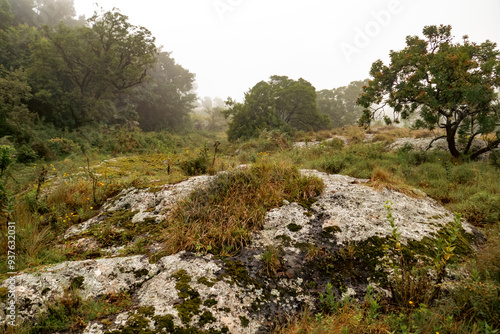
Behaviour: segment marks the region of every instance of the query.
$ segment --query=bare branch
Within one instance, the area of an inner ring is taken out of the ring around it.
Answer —
[[[441,139],[446,138],[446,135],[442,135],[444,136],[437,137],[432,140],[429,144],[425,151],[427,151],[431,148],[433,143],[438,140]]]

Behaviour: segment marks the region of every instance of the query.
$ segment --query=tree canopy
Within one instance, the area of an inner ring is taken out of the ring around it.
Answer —
[[[36,45],[30,70],[35,95],[37,112],[46,119],[59,126],[74,128],[97,121],[109,122],[112,118],[117,119],[124,117],[112,102],[122,92],[145,81],[148,69],[152,67],[155,61],[156,49],[152,35],[147,29],[131,25],[125,16],[117,12],[107,12],[100,15],[96,15],[88,20],[92,27],[82,26],[73,28],[61,23],[55,29],[45,25],[42,30],[43,37]]]
[[[349,85],[330,90],[325,89],[317,92],[317,104],[320,113],[326,114],[330,117],[333,127],[342,127],[348,125],[356,124],[363,111],[362,107],[356,104],[358,98],[362,91],[362,87],[367,83],[364,81],[352,81]]]
[[[155,131],[163,129],[177,130],[184,128],[188,125],[190,120],[189,115],[193,108],[193,104],[196,100],[196,96],[193,92],[193,84],[195,75],[175,62],[168,52],[159,52],[155,65],[148,72],[149,80],[135,88],[130,97],[130,102],[134,105],[139,117],[139,123],[141,128],[148,131]]]
[[[370,74],[373,78],[364,89],[357,103],[365,108],[361,123],[369,123],[377,111],[387,105],[393,108],[397,117],[405,119],[415,113],[419,114],[413,126],[433,129],[437,127],[446,130],[445,136],[450,153],[454,156],[469,155],[474,158],[499,146],[500,142],[500,115],[497,90],[500,86],[500,54],[495,44],[489,41],[479,44],[470,41],[468,37],[464,35],[462,43],[454,43],[450,26],[426,26],[423,30],[424,39],[410,35],[406,39],[406,47],[399,51],[390,51],[390,65],[385,65],[379,60],[373,63]],[[474,150],[473,140],[481,135],[486,143],[481,147]]]
[[[169,53],[158,50],[151,32],[144,27],[131,24],[127,17],[117,10],[96,12],[89,20],[75,19],[73,0],[0,0],[0,139],[15,145],[18,152],[25,151],[26,161],[31,161],[45,151],[46,138],[55,134],[75,130],[82,133],[97,126],[108,127],[116,125],[139,126],[145,130],[181,130],[191,125],[189,115],[196,97],[193,91],[194,75],[176,63]]]
[[[272,76],[268,82],[262,81],[258,83],[245,94],[245,102],[237,103],[231,100],[227,102],[229,109],[224,113],[234,116],[229,124],[228,135],[231,140],[241,138],[246,139],[257,136],[262,130],[277,128],[287,131],[292,129],[301,130],[318,130],[330,127],[330,120],[326,114],[319,114],[316,102],[316,92],[314,87],[307,81],[303,79],[294,80],[284,76]]]

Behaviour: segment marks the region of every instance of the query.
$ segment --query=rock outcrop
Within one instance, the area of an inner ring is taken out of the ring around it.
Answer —
[[[113,257],[67,262],[52,266],[48,266],[15,276],[18,299],[18,316],[27,321],[33,321],[47,310],[49,304],[61,298],[68,289],[77,290],[84,300],[127,290],[134,305],[109,319],[88,323],[83,334],[128,333],[130,328],[153,332],[172,332],[176,329],[196,329],[198,333],[257,333],[266,332],[279,321],[298,313],[305,306],[314,310],[318,305],[318,297],[330,281],[339,297],[347,291],[354,298],[362,298],[369,283],[384,283],[384,274],[379,267],[385,253],[383,247],[391,233],[391,227],[387,220],[387,201],[391,202],[391,209],[403,243],[419,257],[431,256],[436,238],[445,233],[454,216],[429,197],[414,198],[389,190],[378,191],[366,185],[367,181],[340,175],[331,175],[313,170],[302,170],[303,174],[319,176],[325,183],[325,189],[314,204],[307,208],[294,203],[284,202],[282,206],[267,213],[263,229],[254,235],[250,245],[237,256],[229,258],[216,258],[209,254],[196,254],[184,252],[155,259],[142,255]],[[129,189],[108,202],[97,216],[82,224],[69,229],[63,237],[67,241],[90,247],[102,247],[97,241],[88,235],[89,230],[103,224],[111,224],[107,219],[117,212],[129,212],[128,219],[135,224],[147,224],[151,226],[162,221],[171,206],[197,186],[202,186],[211,176],[199,176],[156,191]],[[469,244],[481,236],[470,224],[462,219],[461,252],[466,253],[472,251]],[[120,254],[116,249],[106,253],[112,255]]]

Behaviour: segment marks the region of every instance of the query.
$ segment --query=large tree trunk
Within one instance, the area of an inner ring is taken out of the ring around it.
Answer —
[[[458,158],[460,156],[460,152],[458,150],[456,146],[455,136],[458,128],[458,126],[451,123],[451,122],[447,121],[447,123],[445,127],[446,131],[446,138],[448,145],[449,150],[452,155],[453,156]]]

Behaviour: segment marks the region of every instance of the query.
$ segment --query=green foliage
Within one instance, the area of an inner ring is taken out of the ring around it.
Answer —
[[[187,175],[191,176],[204,174],[207,172],[209,165],[209,160],[208,149],[205,143],[204,148],[200,150],[194,158],[189,158],[181,162],[180,165],[181,168]]]
[[[449,230],[446,238],[442,237],[437,238],[435,244],[436,250],[433,259],[433,266],[429,267],[422,262],[426,260],[421,260],[415,265],[412,260],[405,256],[405,246],[401,240],[401,236],[395,223],[391,208],[392,203],[386,202],[387,218],[391,226],[392,234],[389,240],[390,242],[386,247],[386,265],[393,270],[392,277],[388,278],[393,301],[400,307],[405,308],[411,308],[421,304],[431,305],[441,296],[442,282],[445,277],[447,267],[451,259],[455,255],[454,251],[457,244],[457,239],[460,233],[461,227],[461,216],[457,213],[452,223],[450,223]],[[433,273],[432,278],[428,277],[430,269]]]
[[[30,64],[31,50],[31,45],[39,39],[40,35],[36,28],[30,27],[26,25],[17,25],[13,26],[10,26],[4,30],[0,29],[0,65],[2,65],[9,70],[17,70],[21,68],[25,68]]]
[[[12,158],[15,153],[15,151],[11,146],[5,145],[0,145],[0,178],[4,175],[7,170],[8,167],[13,163],[13,159]]]
[[[358,97],[362,91],[362,87],[367,83],[364,81],[353,81],[347,86],[338,88],[331,90],[322,90],[317,93],[317,101],[318,109],[321,114],[327,114],[331,121],[332,127],[342,127],[348,125],[356,124],[362,113],[363,108],[356,104]]]
[[[34,123],[34,115],[28,111],[27,103],[31,97],[31,89],[27,82],[26,73],[22,70],[7,71],[0,64],[0,133],[4,136],[12,136],[18,144],[27,142],[31,139]]]
[[[315,165],[320,169],[332,174],[337,174],[341,172],[344,168],[348,166],[349,162],[352,158],[349,154],[338,154],[326,156],[320,159]]]
[[[277,273],[281,266],[281,256],[282,250],[273,246],[268,246],[266,250],[262,253],[260,257],[263,262],[264,269],[267,276],[271,277],[275,277]]]
[[[14,15],[11,10],[11,6],[9,2],[6,0],[0,0],[0,30],[3,30],[7,28],[11,25]]]
[[[13,161],[12,157],[15,151],[11,146],[4,145],[0,145],[0,215],[5,215],[7,219],[10,219],[12,211],[12,192],[8,192],[6,187],[7,183],[7,179],[9,167],[12,165]]]
[[[466,35],[462,44],[452,42],[451,26],[427,26],[422,30],[426,40],[413,35],[406,38],[406,48],[400,51],[391,51],[391,64],[387,66],[379,60],[373,63],[370,74],[373,78],[364,89],[358,103],[365,108],[376,105],[376,109],[366,109],[360,123],[368,124],[373,119],[375,112],[385,105],[392,107],[397,115],[406,120],[416,112],[419,116],[413,126],[433,129],[438,127],[445,129],[449,151],[455,157],[466,155],[474,159],[500,145],[500,133],[497,129],[500,122],[496,89],[500,87],[500,68],[499,53],[495,43],[488,41],[481,44],[471,43]],[[475,137],[488,135],[492,133],[496,135],[487,139],[487,144],[475,149],[472,144]]]
[[[124,310],[132,304],[130,297],[126,292],[113,293],[101,296],[93,300],[87,300],[83,299],[76,288],[73,287],[66,290],[62,299],[48,305],[48,313],[42,316],[36,324],[32,324],[29,329],[25,329],[26,333],[51,333],[61,331],[70,331],[83,330],[89,321],[104,320],[105,318]]]
[[[490,155],[489,160],[492,165],[500,169],[500,150],[495,150],[491,152],[490,151]]]
[[[40,157],[37,154],[30,146],[26,145],[21,145],[23,146],[18,147],[16,151],[17,151],[17,161],[21,163],[28,163],[37,161]]]
[[[76,13],[73,3],[73,0],[37,0],[35,4],[36,6],[35,10],[38,15],[36,21],[37,25],[43,26],[44,25],[55,26],[61,22],[70,25],[83,24],[83,22],[74,20]]]
[[[12,12],[14,15],[12,23],[15,25],[24,24],[32,26],[36,25],[37,17],[36,19],[36,14],[33,10],[35,6],[34,4],[34,0],[9,0],[11,7]]]
[[[140,85],[135,88],[131,96],[127,96],[126,100],[134,105],[139,117],[139,122],[141,129],[148,131],[156,131],[164,129],[170,129],[177,130],[185,128],[189,125],[189,114],[192,109],[192,105],[196,97],[192,92],[194,79],[194,75],[175,62],[168,52],[160,52],[156,58],[156,62],[152,68],[148,70],[149,80]]]
[[[320,299],[320,304],[323,310],[327,311],[325,312],[333,313],[338,310],[341,305],[341,303],[337,301],[337,297],[334,291],[333,286],[329,281],[326,286],[326,290],[324,294],[320,292],[319,301]]]
[[[82,26],[72,28],[62,24],[54,28],[44,26],[42,32],[44,38],[34,45],[33,61],[30,67],[30,77],[35,92],[36,110],[38,114],[59,127],[77,128],[89,123],[108,122],[122,122],[134,120],[134,113],[129,106],[115,103],[120,94],[144,81],[147,69],[151,67],[155,61],[156,46],[150,32],[145,28],[131,25],[126,16],[114,11],[95,15],[88,20],[92,27]]]
[[[317,109],[315,88],[308,82],[301,78],[296,81],[284,76],[272,76],[268,82],[261,81],[245,94],[245,103],[236,103],[230,99],[226,102],[229,107],[225,112],[226,116],[232,115],[228,131],[229,140],[246,139],[258,136],[262,130],[280,129],[285,132],[290,132],[291,129],[304,130],[316,130],[328,128],[330,124],[327,114],[320,114]]]
[[[55,156],[60,157],[64,157],[69,155],[74,152],[77,152],[80,148],[77,144],[70,139],[59,137],[55,138],[53,138],[49,139],[47,145],[48,147]]]
[[[367,304],[369,309],[369,311],[367,315],[369,321],[374,321],[381,314],[381,310],[382,306],[378,303],[380,298],[374,294],[374,290],[372,286],[370,284],[367,288],[367,291],[365,297],[365,304]]]

